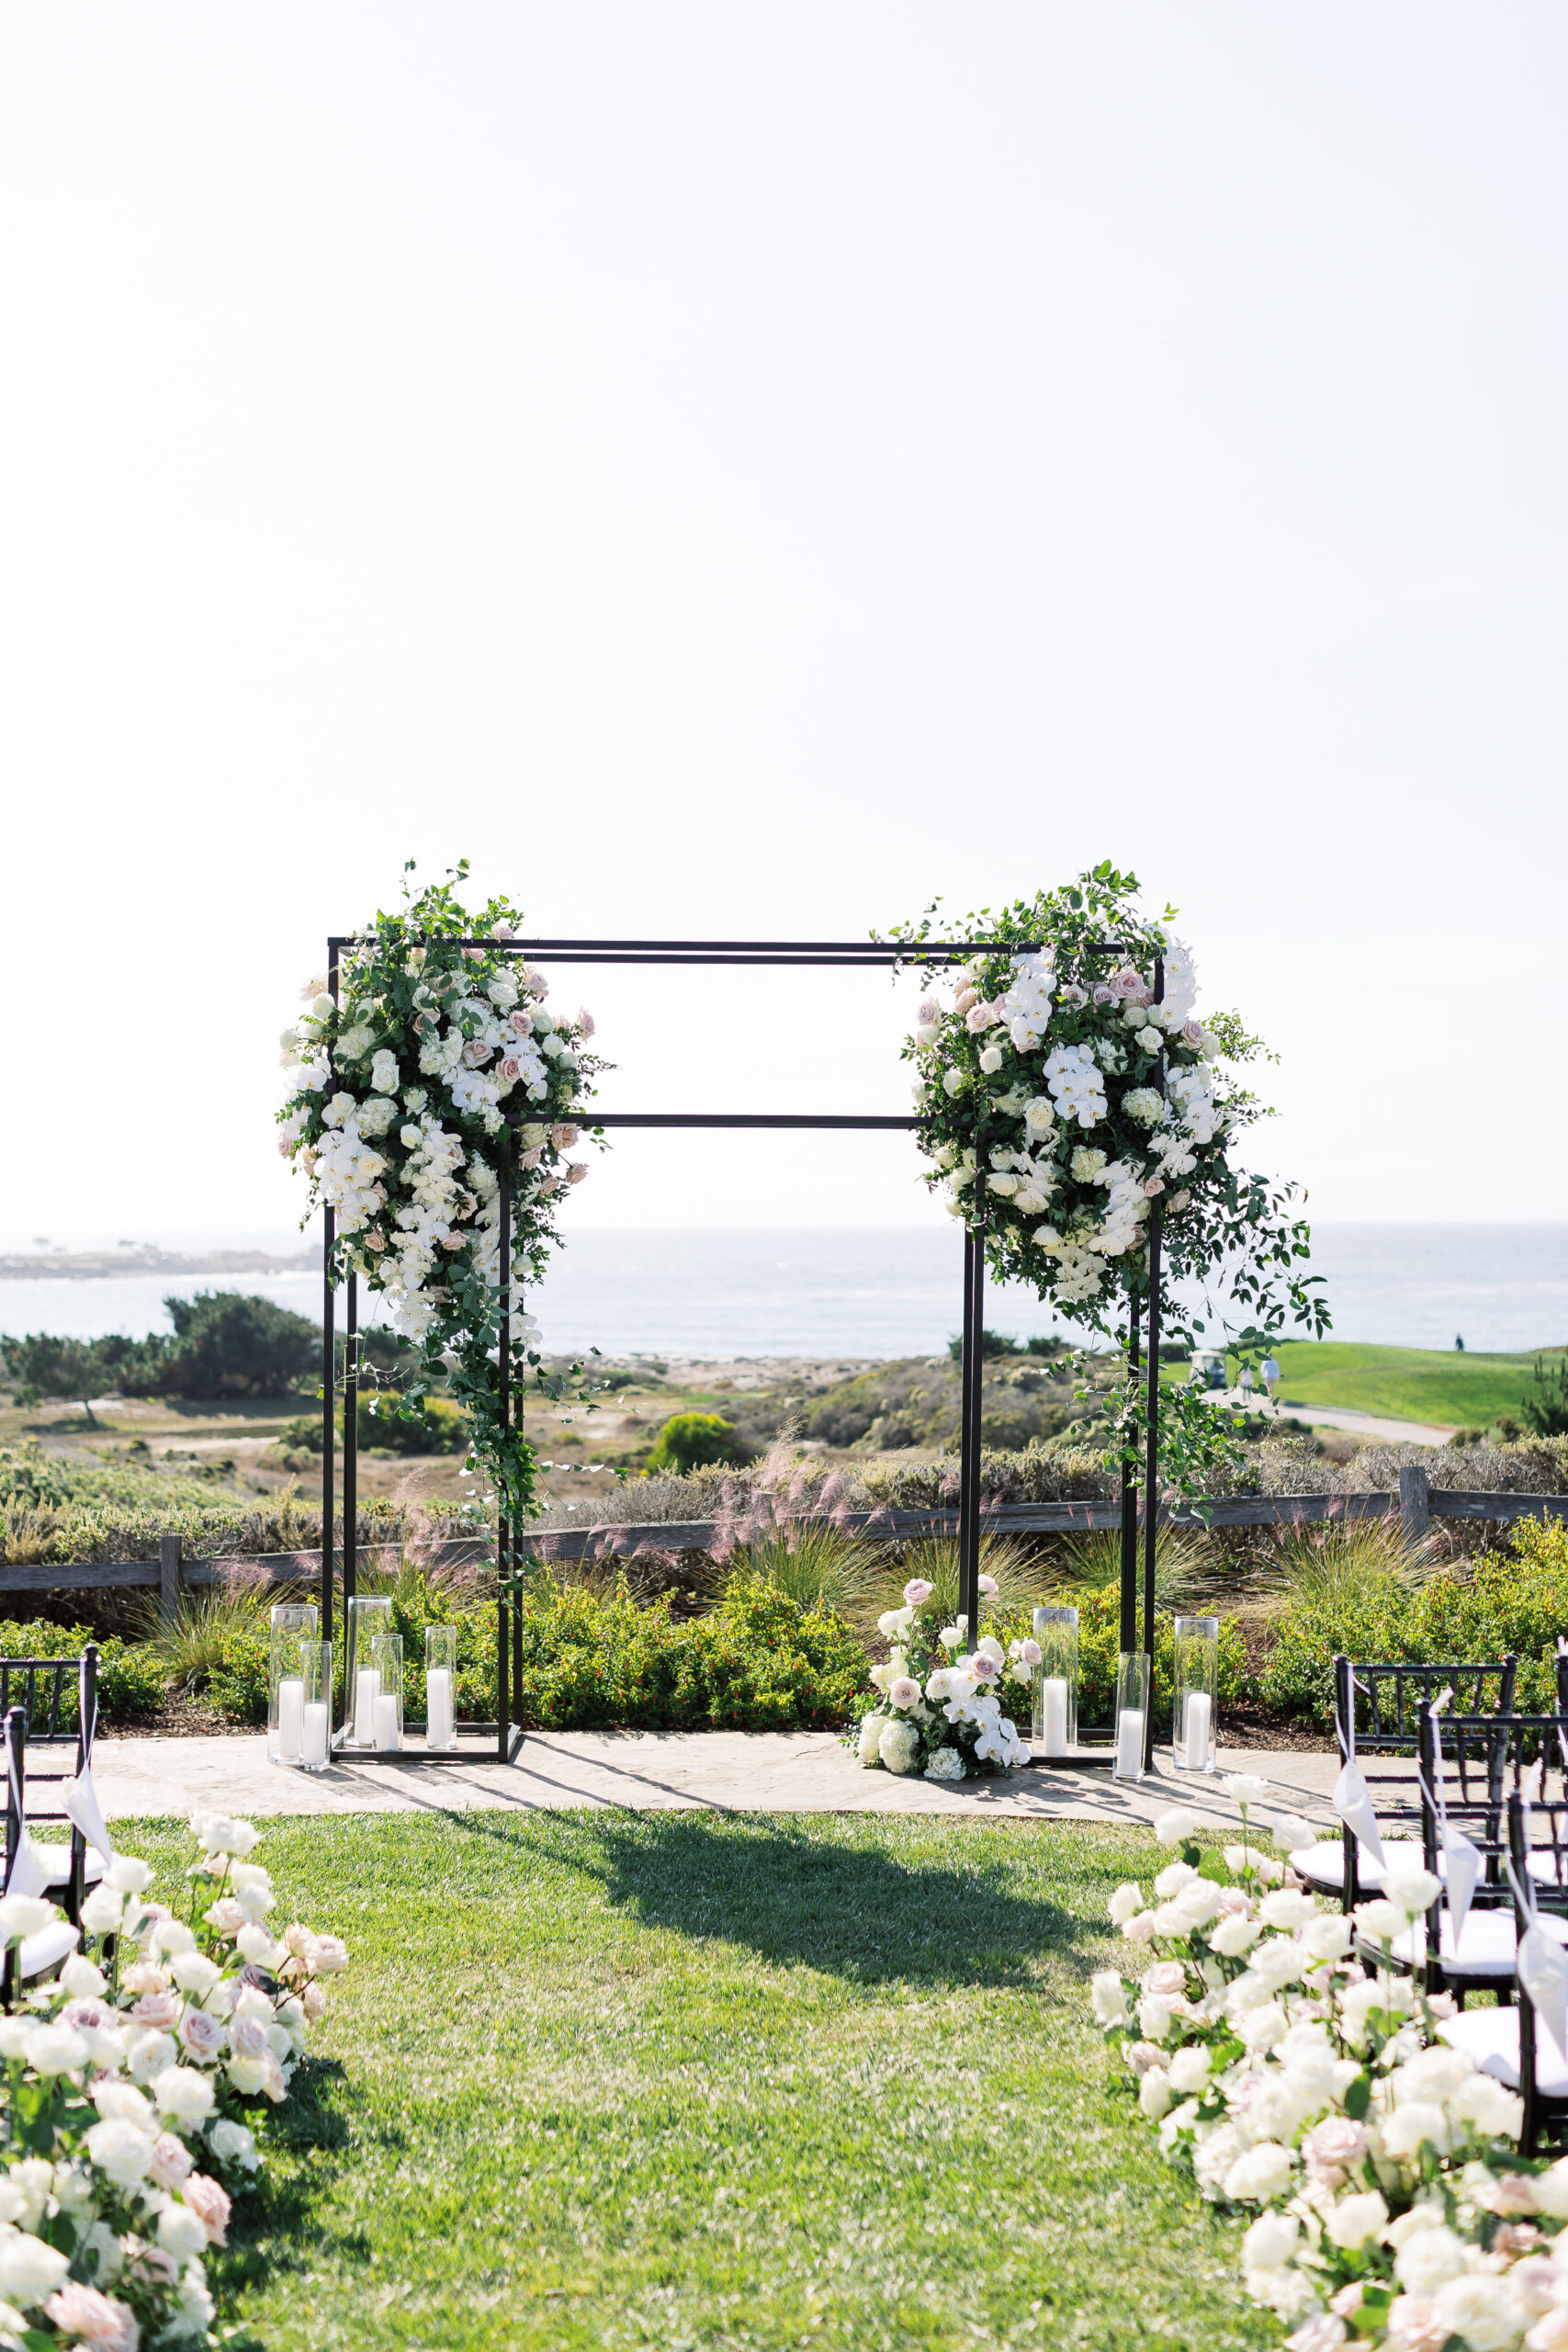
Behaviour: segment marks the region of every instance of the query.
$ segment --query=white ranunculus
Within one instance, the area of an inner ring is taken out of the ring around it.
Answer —
[[[85,2136],[86,2150],[93,2165],[118,2188],[127,2188],[146,2177],[151,2168],[155,2135],[139,2128],[134,2122],[117,2117],[107,2117],[90,2127]]]
[[[1277,2143],[1262,2141],[1233,2161],[1224,2177],[1224,2195],[1234,2201],[1248,2200],[1263,2202],[1288,2193],[1293,2185],[1295,2160],[1292,2151]]]
[[[1209,2052],[1203,2045],[1194,2043],[1178,2051],[1171,2059],[1168,2070],[1172,2089],[1184,2096],[1201,2093],[1206,2086],[1212,2070]]]
[[[1243,2265],[1249,2270],[1272,2270],[1284,2267],[1301,2241],[1301,2223],[1292,2215],[1271,2211],[1264,2213],[1247,2230],[1242,2242]]]
[[[196,2211],[185,2203],[171,2199],[159,2213],[157,2223],[158,2244],[178,2262],[196,2259],[204,2253],[208,2241],[206,2229]]]
[[[1144,1906],[1140,1888],[1136,1883],[1128,1882],[1121,1883],[1114,1891],[1107,1906],[1111,1924],[1120,1927]]]
[[[1141,2111],[1148,2120],[1158,2121],[1168,2112],[1173,2103],[1173,2091],[1170,2075],[1162,2068],[1152,2068],[1141,2077],[1138,2092],[1138,2101]]]
[[[1433,2338],[1438,2327],[1445,2327],[1472,2352],[1514,2352],[1527,2322],[1526,2310],[1506,2278],[1482,2273],[1446,2281],[1433,2297]]]
[[[34,2070],[41,2075],[54,2075],[76,2071],[88,2064],[90,2053],[87,2042],[75,2030],[60,2021],[36,2025],[28,2045],[28,2058]]]

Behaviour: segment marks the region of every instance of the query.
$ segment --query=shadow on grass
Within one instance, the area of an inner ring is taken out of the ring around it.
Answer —
[[[536,1818],[530,1831],[558,1860],[600,1881],[611,1904],[632,1912],[641,1926],[745,1945],[774,1965],[801,1964],[873,1984],[896,1979],[935,1986],[1034,1984],[1042,1956],[1066,1956],[1104,1931],[1046,1892],[1023,1892],[1001,1866],[960,1859],[944,1842],[908,1860],[874,1842],[829,1835],[837,1823],[812,1828],[783,1819],[672,1814],[597,1817],[573,1826]]]
[[[324,2233],[318,2214],[320,2199],[333,2183],[333,2166],[321,2159],[335,2157],[349,2143],[349,2130],[336,2102],[345,2072],[338,2061],[306,2058],[297,2071],[286,2103],[270,2117],[263,2148],[263,2169],[255,2185],[235,2199],[226,2248],[209,2261],[209,2278],[220,2320],[232,2320],[239,2296],[264,2284],[270,2274],[299,2268],[329,2250],[351,2261],[368,2261],[371,2245],[362,2231]],[[230,2338],[231,2352],[243,2352],[256,2338]]]

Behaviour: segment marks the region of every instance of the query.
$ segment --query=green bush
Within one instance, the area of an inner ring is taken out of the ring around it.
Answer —
[[[733,1425],[716,1414],[692,1412],[675,1415],[664,1423],[645,1465],[649,1470],[685,1476],[703,1465],[741,1462],[746,1453]]]
[[[165,1676],[161,1663],[146,1647],[112,1637],[99,1643],[100,1655],[98,1680],[100,1720],[118,1724],[156,1713],[165,1695]],[[0,1622],[0,1657],[77,1657],[95,1637],[89,1629],[80,1626],[66,1628],[44,1621]],[[77,1722],[77,1684],[73,1676],[62,1684],[61,1723],[73,1729]],[[25,1702],[25,1685],[13,1689],[13,1702]]]
[[[1337,1652],[1375,1662],[1481,1662],[1512,1650],[1520,1659],[1517,1702],[1524,1712],[1549,1712],[1555,1708],[1555,1638],[1568,1622],[1568,1527],[1561,1521],[1524,1521],[1515,1529],[1507,1553],[1483,1558],[1469,1575],[1445,1570],[1411,1591],[1391,1582],[1384,1588],[1295,1606],[1282,1623],[1261,1677],[1260,1694],[1266,1704],[1328,1728],[1333,1721],[1331,1657]]]
[[[400,1406],[393,1391],[360,1393],[355,1419],[359,1452],[412,1455],[466,1452],[469,1442],[468,1421],[457,1405],[443,1397],[425,1398],[417,1405]],[[322,1449],[322,1424],[320,1413],[297,1417],[286,1425],[276,1442],[282,1453],[307,1453],[320,1455]],[[341,1402],[335,1416],[340,1444],[344,1425]]]

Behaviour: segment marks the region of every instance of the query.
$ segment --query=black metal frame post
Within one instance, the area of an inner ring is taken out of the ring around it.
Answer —
[[[1156,1194],[1151,1205],[1149,1223],[1149,1272],[1145,1428],[1146,1443],[1143,1503],[1144,1534],[1144,1646],[1149,1661],[1145,1727],[1145,1770],[1151,1769],[1153,1761],[1155,1710],[1156,1594],[1158,1508],[1158,1440],[1159,1419],[1162,1202]],[[1156,957],[1154,1001],[1164,1002],[1164,959]],[[1163,1097],[1166,1080],[1166,1059],[1163,1049],[1157,1058],[1156,1082]]]
[[[592,940],[510,938],[459,941],[456,944],[514,957],[592,965],[891,968],[908,963],[951,966],[987,952],[1032,953],[1043,944],[991,940],[919,943]],[[959,1606],[972,1641],[979,1632],[980,1482],[983,1418],[985,1244],[987,1209],[985,1154],[977,1148],[974,1202],[964,1222],[959,1538]],[[612,1113],[584,1110],[579,1123],[592,1128],[874,1132],[915,1132],[921,1122],[913,1115]],[[512,1521],[503,1496],[498,1498],[497,1553],[498,1581],[496,1756],[502,1762],[514,1757],[525,1728],[511,1718],[521,1678],[521,1616],[508,1592],[530,1538]],[[333,1617],[332,1492],[333,1473],[335,1376],[331,1256],[335,1229],[331,1209],[325,1212],[326,1273],[323,1295],[323,1531],[321,1591],[323,1638],[331,1638]],[[348,1514],[356,1455],[356,1414],[348,1410],[349,1381],[357,1388],[356,1276],[349,1275],[350,1365],[345,1369],[344,1576],[345,1605],[353,1591],[356,1563],[355,1532]],[[500,1202],[501,1285],[500,1400],[502,1430],[513,1427],[511,1230],[510,1186],[502,1184]],[[1124,1464],[1122,1481],[1122,1646],[1132,1647],[1136,1596],[1134,1475]],[[1151,1216],[1151,1428],[1148,1493],[1156,1494],[1154,1419],[1157,1415],[1158,1204]],[[471,1761],[473,1747],[448,1751],[399,1750],[403,1764]],[[1145,1553],[1145,1627],[1153,1625],[1153,1511],[1149,1510]],[[339,952],[357,943],[347,933],[328,941],[330,986],[337,1001]],[[1086,951],[1092,955],[1137,952],[1132,943],[1109,942]],[[1136,1315],[1130,1335],[1131,1360],[1137,1366]],[[489,1732],[489,1724],[467,1723],[459,1730]],[[1161,967],[1156,964],[1156,1000],[1164,994]],[[1078,1762],[1111,1760],[1079,1756]]]

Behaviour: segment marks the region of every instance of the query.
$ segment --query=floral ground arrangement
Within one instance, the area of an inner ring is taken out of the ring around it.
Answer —
[[[1092,2005],[1168,2160],[1212,2202],[1253,2217],[1240,2245],[1246,2290],[1286,2324],[1291,2352],[1340,2352],[1340,2346],[1386,2346],[1393,2352],[1562,2352],[1568,2346],[1568,2158],[1520,2155],[1521,2100],[1441,2038],[1453,1999],[1431,1997],[1389,1963],[1393,1944],[1439,1892],[1416,1845],[1389,1846],[1386,1889],[1347,1918],[1298,1884],[1285,1861],[1248,1839],[1247,1806],[1264,1798],[1263,1781],[1232,1781],[1243,1806],[1244,1839],[1219,1858],[1200,1853],[1194,1816],[1178,1808],[1155,1824],[1157,1837],[1180,1853],[1152,1879],[1120,1885],[1108,1906],[1131,1957],[1093,1978]],[[1276,1841],[1288,1850],[1310,1838],[1307,1824],[1282,1818]]]
[[[1117,1882],[1156,1865],[1157,1848],[1121,1831],[943,1821],[581,1814],[384,1816],[275,1824],[266,1851],[305,1916],[332,1920],[353,1951],[289,2100],[271,2117],[266,2169],[209,2266],[219,2331],[237,2326],[270,2352],[626,2352],[712,2345],[752,2352],[1240,2352],[1278,2343],[1278,2324],[1251,2308],[1236,2279],[1240,2231],[1165,2164],[1136,2109],[1106,2093],[1113,2073],[1082,1996],[1084,1972],[1103,1961],[1105,1906]],[[136,1844],[160,1862],[178,1848],[174,1833],[138,1827]]]
[[[278,1904],[267,1870],[249,1859],[258,1839],[253,1825],[206,1813],[192,1819],[197,1849],[173,1905],[155,1899],[153,1868],[143,1859],[119,1855],[85,1902],[77,1948],[0,2021],[0,2345],[19,2352],[76,2343],[122,2352],[209,2344],[215,2308],[206,2272],[210,2253],[225,2248],[236,2201],[253,2193],[264,2162],[255,2129],[261,2114],[285,2105],[311,2027],[325,2010],[325,1982],[348,1965],[341,1940],[273,1919]],[[58,1922],[62,1915],[43,1899],[15,1892],[0,1899],[0,1939],[8,1948]]]

